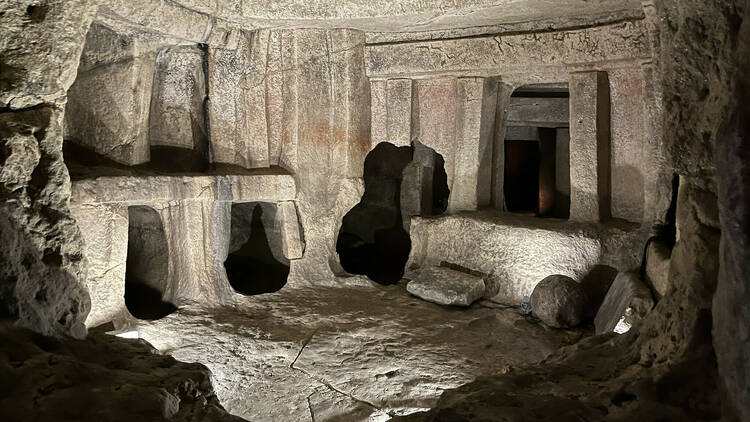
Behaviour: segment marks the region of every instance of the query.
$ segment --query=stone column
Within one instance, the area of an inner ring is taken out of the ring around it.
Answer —
[[[570,75],[570,184],[571,196],[570,219],[574,221],[589,222],[601,221],[609,218],[611,213],[610,148],[610,106],[609,83],[606,72],[593,72],[574,73]]]
[[[457,83],[457,79],[453,77],[440,77],[442,78],[414,80],[414,94],[412,106],[412,138],[433,149],[442,156],[444,160],[448,186],[451,187],[451,196],[455,195],[452,188],[454,178],[456,141]]]
[[[208,107],[211,144],[211,161],[218,163],[234,164],[247,168],[269,167],[269,140],[266,107],[266,79],[268,60],[269,31],[243,32],[235,48],[220,48],[208,47],[208,86],[209,98]]]
[[[456,148],[454,164],[454,174],[449,205],[449,212],[477,209],[490,204],[491,196],[492,136],[495,123],[497,103],[497,78],[459,78],[457,82],[456,103]]]
[[[332,271],[339,271],[335,243],[343,215],[360,200],[361,192],[360,188],[365,156],[370,147],[370,83],[364,71],[364,33],[350,30],[301,30],[282,30],[281,37],[283,114],[282,119],[282,134],[281,165],[291,171],[299,181],[297,201],[300,221],[304,230],[305,252],[299,263],[292,265],[289,282],[335,283]]]
[[[387,118],[386,122],[387,136],[387,141],[397,146],[409,146],[411,143],[411,118],[412,96],[412,81],[409,79],[392,79],[387,81],[386,88],[386,108]]]
[[[568,217],[570,212],[570,132],[569,128],[556,128],[556,175],[555,179],[556,187],[555,210],[555,216],[561,218]]]
[[[496,110],[494,139],[492,152],[491,173],[491,203],[494,208],[502,211],[505,209],[504,194],[504,175],[505,153],[505,138],[507,122],[506,119],[508,107],[512,93],[514,89],[511,85],[504,83],[499,83],[497,90],[497,103]]]
[[[658,168],[655,157],[644,155],[644,138],[647,133],[645,115],[644,79],[642,69],[638,67],[620,69],[609,72],[608,76],[611,89],[611,129],[612,213],[613,217],[639,223],[644,219],[644,203],[647,169]]]
[[[124,296],[125,290],[125,282],[126,262],[128,246],[128,209],[126,204],[86,204],[71,207],[71,212],[81,230],[85,245],[84,254],[87,258],[88,266],[85,283],[91,299],[91,310],[86,319],[85,323],[87,327],[93,327],[127,315]]]
[[[387,120],[387,97],[386,90],[387,80],[371,80],[370,84],[371,98],[371,149],[375,147],[379,143],[388,141]]]

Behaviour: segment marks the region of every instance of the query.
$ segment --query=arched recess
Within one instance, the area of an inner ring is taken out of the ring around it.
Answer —
[[[402,278],[411,247],[411,243],[408,230],[410,217],[414,215],[428,216],[443,213],[447,207],[449,192],[443,158],[433,150],[415,141],[413,146],[397,147],[387,142],[380,143],[366,156],[364,167],[365,190],[360,202],[344,216],[337,240],[336,248],[342,268],[350,273],[366,275],[371,279],[381,284],[395,284]]]
[[[276,205],[268,203],[251,202],[233,204],[231,212],[231,226],[229,250],[228,256],[224,263],[229,283],[236,292],[246,295],[253,295],[276,292],[286,284],[290,269],[289,261],[283,253],[280,225],[276,216]]]
[[[125,288],[125,303],[128,310],[135,318],[150,320],[158,319],[170,314],[178,308],[166,298],[168,294],[168,258],[169,254],[166,234],[160,216],[153,208],[146,206],[130,206],[128,210],[128,247],[126,263]]]

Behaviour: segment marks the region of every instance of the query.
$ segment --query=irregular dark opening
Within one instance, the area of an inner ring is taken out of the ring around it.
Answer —
[[[283,255],[281,245],[281,236],[275,223],[275,208],[274,204],[258,203],[239,203],[232,206],[231,217],[231,230],[229,254],[224,264],[229,282],[233,289],[239,293],[246,295],[253,295],[276,292],[286,284],[290,269],[288,260]]]
[[[539,84],[520,87],[512,95],[508,110],[508,119],[505,140],[504,182],[503,191],[507,211],[519,213],[532,213],[538,216],[565,218],[569,218],[570,196],[569,165],[569,96],[567,84]]]
[[[413,147],[398,147],[386,142],[378,144],[366,157],[364,167],[365,191],[360,202],[344,216],[337,240],[337,251],[342,267],[349,273],[366,275],[374,281],[385,285],[396,283],[402,278],[411,247],[408,229],[411,215],[431,216],[444,212],[447,207],[449,192],[443,158],[433,150],[415,141]]]
[[[150,320],[163,318],[176,310],[176,306],[163,298],[167,292],[168,274],[168,256],[166,235],[159,214],[153,209],[147,206],[131,206],[128,210],[129,221],[125,284],[125,304],[130,313],[136,318]]]

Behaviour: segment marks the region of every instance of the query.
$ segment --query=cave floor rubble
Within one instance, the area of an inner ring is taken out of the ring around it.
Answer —
[[[212,371],[215,389],[222,404],[230,413],[254,421],[377,421],[432,408],[444,389],[455,388],[482,376],[512,371],[514,367],[538,362],[560,347],[574,343],[589,332],[581,330],[553,330],[520,313],[518,308],[506,307],[482,300],[465,309],[428,303],[408,294],[402,283],[394,286],[362,287],[287,287],[275,293],[239,298],[234,306],[210,308],[190,305],[182,307],[175,313],[156,321],[138,321],[135,327],[142,338],[181,361],[202,363]]]

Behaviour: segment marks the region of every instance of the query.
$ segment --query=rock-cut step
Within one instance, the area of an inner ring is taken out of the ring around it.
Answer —
[[[421,271],[417,277],[408,283],[406,287],[408,292],[427,301],[443,305],[468,306],[482,297],[485,291],[485,284],[483,278],[444,267],[427,267]]]

